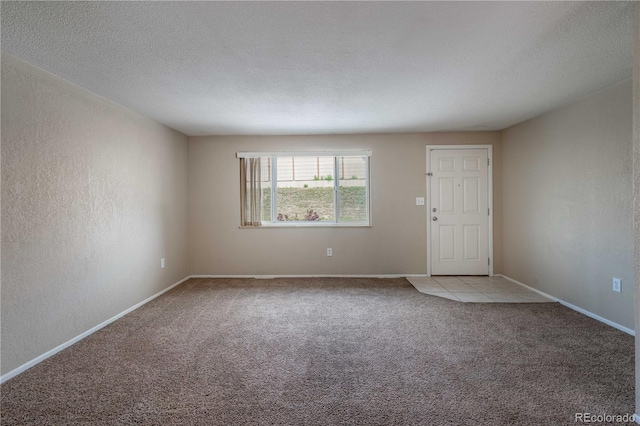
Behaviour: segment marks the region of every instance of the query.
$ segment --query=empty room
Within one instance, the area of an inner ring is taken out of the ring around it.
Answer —
[[[399,425],[546,425],[639,423],[635,331],[639,323],[635,299],[640,270],[640,8],[636,2],[243,2],[93,2],[1,1],[1,247],[0,424]]]

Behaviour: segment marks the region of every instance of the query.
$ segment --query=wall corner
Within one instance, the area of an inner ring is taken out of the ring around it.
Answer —
[[[633,40],[633,180],[634,202],[634,223],[633,227],[634,251],[634,270],[635,292],[635,314],[634,323],[636,330],[640,330],[640,3],[635,3],[633,14],[633,25],[634,29]],[[640,333],[636,333],[636,340],[636,411],[640,410]]]

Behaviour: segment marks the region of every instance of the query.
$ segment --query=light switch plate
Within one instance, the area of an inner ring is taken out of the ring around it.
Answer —
[[[417,206],[421,206],[425,205],[425,198],[423,197],[416,197],[416,204]]]

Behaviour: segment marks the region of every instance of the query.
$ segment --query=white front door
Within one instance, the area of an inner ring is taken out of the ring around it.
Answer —
[[[428,216],[429,220],[431,271],[431,275],[489,275],[489,226],[488,149],[447,149],[443,148],[430,150],[429,172],[431,173],[428,186],[430,199]]]

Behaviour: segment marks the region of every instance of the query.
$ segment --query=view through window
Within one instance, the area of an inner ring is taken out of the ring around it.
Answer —
[[[262,190],[261,215],[264,224],[278,224],[307,222],[310,226],[314,223],[350,223],[361,225],[369,223],[369,200],[368,196],[369,182],[369,156],[295,156],[261,157],[261,186]]]

